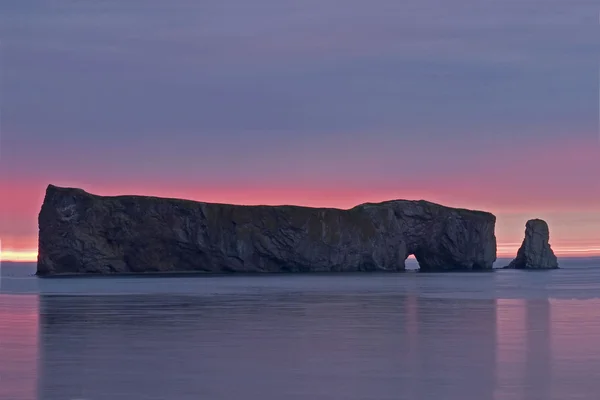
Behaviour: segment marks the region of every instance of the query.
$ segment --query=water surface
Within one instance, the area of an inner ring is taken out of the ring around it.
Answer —
[[[600,392],[600,260],[562,260],[562,270],[535,272],[501,270],[494,273],[292,275],[152,278],[142,277],[40,279],[30,276],[33,267],[3,264],[0,286],[0,399],[87,399],[91,400],[170,399],[350,400],[417,399],[532,400],[597,399]]]

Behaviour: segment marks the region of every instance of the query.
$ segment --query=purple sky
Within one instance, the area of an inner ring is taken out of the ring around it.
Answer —
[[[197,193],[197,198],[244,202],[244,195],[207,195],[208,188],[226,193],[253,188],[261,192],[247,201],[314,203],[344,206],[374,197],[421,197],[473,207],[489,207],[496,213],[520,212],[499,222],[499,229],[521,234],[526,219],[538,210],[563,213],[557,235],[568,239],[569,212],[585,212],[587,223],[576,225],[588,233],[586,246],[600,245],[599,205],[598,62],[600,47],[597,2],[582,0],[522,0],[518,1],[446,0],[302,0],[131,1],[127,0],[77,1],[22,0],[0,4],[0,33],[2,57],[0,172],[3,193],[13,193],[2,200],[0,236],[16,242],[15,236],[33,238],[39,198],[48,182],[94,189],[178,195]],[[354,191],[350,200],[280,196],[294,188],[309,193],[338,188],[340,192]],[[21,196],[34,198],[37,203],[24,206]]]

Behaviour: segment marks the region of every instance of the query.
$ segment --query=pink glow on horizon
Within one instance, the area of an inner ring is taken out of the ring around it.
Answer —
[[[37,248],[23,248],[13,249],[4,247],[0,253],[0,261],[15,262],[37,262],[38,251]],[[587,248],[583,247],[563,248],[559,248],[553,247],[555,254],[559,257],[579,258],[582,257],[595,257],[600,256],[600,248]],[[518,246],[499,244],[498,247],[498,258],[510,258],[514,257],[520,244]],[[37,238],[30,240],[36,242]]]
[[[70,187],[81,187],[94,194],[107,195],[135,194],[187,199],[209,202],[254,205],[273,205],[290,204],[317,207],[350,208],[361,203],[400,199],[424,199],[449,206],[490,211],[497,216],[498,256],[513,256],[522,241],[526,219],[545,218],[551,227],[551,244],[559,256],[577,256],[600,255],[600,179],[592,179],[600,175],[600,148],[596,142],[558,142],[524,143],[520,146],[505,143],[494,146],[491,154],[477,154],[467,163],[452,165],[450,171],[442,170],[412,177],[403,170],[397,183],[388,177],[380,180],[375,172],[372,179],[349,179],[357,169],[347,156],[332,175],[331,162],[320,167],[318,158],[315,162],[318,168],[323,167],[322,175],[311,169],[305,171],[300,167],[315,168],[314,165],[294,165],[296,173],[287,178],[285,171],[249,180],[232,177],[221,177],[213,182],[193,183],[188,178],[150,180],[150,174],[145,174],[143,178],[129,176],[116,180],[109,176],[88,181],[81,178],[77,169],[59,179],[13,175],[9,178],[0,178],[0,188],[11,196],[0,196],[0,237],[4,251],[2,258],[22,258],[33,259],[37,251],[37,217],[47,183]],[[372,165],[377,160],[363,159],[361,165]]]
[[[227,189],[212,192],[203,190],[196,191],[190,188],[172,189],[149,188],[144,190],[128,186],[128,190],[119,186],[105,187],[91,185],[87,190],[93,193],[105,195],[117,195],[125,193],[133,193],[163,197],[178,197],[209,202],[243,204],[251,205],[256,204],[276,205],[281,204],[295,204],[308,206],[349,208],[355,205],[366,202],[377,202],[395,198],[419,199],[426,198],[446,205],[470,208],[485,208],[465,205],[444,196],[419,196],[406,193],[389,194],[373,192],[365,193],[355,189],[339,190],[294,190],[284,191],[276,189],[233,190]],[[44,195],[38,191],[28,195],[29,190],[23,190],[23,197],[12,196],[10,203],[4,200],[3,208],[12,210],[0,232],[2,241],[2,260],[33,261],[37,258],[37,215]],[[560,207],[554,214],[567,214],[562,221],[551,217],[546,217],[551,227],[551,242],[558,256],[585,256],[600,255],[600,240],[598,227],[600,222],[600,213],[592,209],[588,212],[582,211],[580,215],[588,216],[584,222],[577,224],[576,232],[568,223],[568,209]],[[527,218],[544,217],[544,213],[536,211],[506,212],[501,210],[487,209],[497,215],[498,255],[510,257],[515,254],[523,237],[524,225]]]

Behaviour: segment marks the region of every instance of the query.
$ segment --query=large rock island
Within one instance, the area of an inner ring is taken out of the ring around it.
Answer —
[[[422,271],[470,270],[491,270],[496,257],[495,216],[486,212],[451,208],[425,201],[396,200],[375,204],[361,204],[349,210],[292,206],[247,206],[206,203],[183,200],[136,196],[103,197],[90,194],[80,189],[58,187],[49,185],[39,217],[39,253],[37,273],[43,276],[61,274],[102,274],[168,272],[329,272],[352,271],[403,271],[407,257],[414,254]]]

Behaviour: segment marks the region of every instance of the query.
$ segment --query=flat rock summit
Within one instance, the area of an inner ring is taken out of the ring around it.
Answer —
[[[58,187],[49,185],[39,217],[39,238],[38,275],[75,274],[109,274],[163,272],[205,272],[209,273],[252,272],[304,272],[403,271],[407,257],[414,254],[422,271],[491,270],[496,257],[495,216],[491,213],[446,207],[426,201],[395,200],[376,204],[361,204],[349,210],[292,206],[242,206],[140,196],[103,197],[90,194],[80,189]]]

